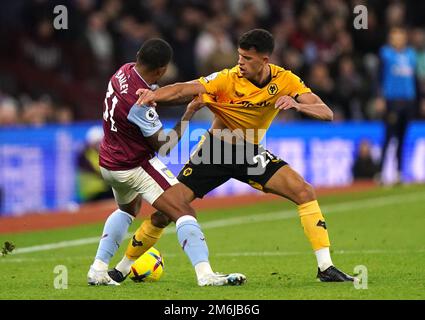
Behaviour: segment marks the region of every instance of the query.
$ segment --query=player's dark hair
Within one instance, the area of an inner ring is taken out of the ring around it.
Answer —
[[[254,29],[245,33],[240,37],[239,42],[239,48],[245,50],[249,50],[253,48],[260,53],[266,53],[271,54],[274,49],[274,39],[272,34],[266,30],[262,29]]]
[[[166,66],[172,58],[173,54],[173,50],[169,44],[165,41],[161,39],[157,38],[153,38],[148,40],[144,42],[137,54],[136,58],[138,63],[146,67],[150,70],[154,70],[158,68]]]

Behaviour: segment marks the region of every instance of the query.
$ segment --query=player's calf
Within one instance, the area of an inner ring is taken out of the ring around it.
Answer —
[[[110,274],[115,281],[120,278],[122,282],[131,270],[131,265],[143,254],[148,250],[158,241],[161,236],[163,232],[165,227],[158,227],[152,223],[152,219],[146,219],[142,224],[136,231],[132,237],[128,245],[124,256],[114,269],[110,271]],[[157,222],[161,222],[163,226],[167,222],[164,218],[157,214]],[[113,274],[116,274],[117,272],[121,272],[121,277],[116,278]],[[162,218],[159,220],[158,216]]]

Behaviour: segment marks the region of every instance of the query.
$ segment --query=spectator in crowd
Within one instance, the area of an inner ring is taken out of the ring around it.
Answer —
[[[405,29],[401,27],[393,27],[390,31],[387,45],[383,46],[380,51],[380,55],[382,71],[382,85],[381,89],[382,95],[386,102],[386,110],[384,119],[386,130],[383,151],[380,165],[381,173],[383,168],[389,144],[393,137],[397,138],[397,152],[398,180],[401,181],[402,159],[402,153],[405,135],[408,124],[415,115],[416,107],[416,100],[417,96],[415,79],[416,63],[416,55],[414,50],[407,45],[407,33]]]
[[[361,120],[378,119],[379,114],[368,107],[377,101],[379,83],[378,71],[379,49],[385,44],[387,32],[392,28],[407,25],[412,43],[417,53],[417,72],[421,98],[425,96],[425,54],[424,33],[425,21],[422,17],[425,5],[420,1],[346,1],[342,0],[320,1],[315,0],[293,1],[271,0],[148,0],[144,1],[104,0],[65,1],[69,16],[69,30],[55,30],[52,24],[54,1],[27,0],[15,2],[5,1],[2,5],[0,27],[0,39],[8,45],[8,50],[0,50],[0,76],[13,79],[14,87],[13,98],[19,101],[21,92],[32,96],[36,93],[45,92],[59,99],[59,105],[64,102],[77,106],[82,111],[76,113],[76,120],[98,119],[97,109],[91,107],[95,101],[102,101],[104,84],[111,70],[133,59],[135,48],[148,38],[159,37],[169,41],[175,51],[173,66],[163,84],[191,79],[208,74],[210,69],[220,69],[232,59],[228,52],[242,33],[253,28],[266,28],[274,34],[276,41],[275,53],[271,58],[273,63],[292,69],[311,86],[317,86],[324,91],[325,98],[336,110],[337,120]],[[353,28],[353,8],[359,4],[366,4],[368,11],[367,30]],[[175,117],[183,110],[176,108],[167,108],[160,117]],[[327,73],[324,85],[317,84],[318,73]],[[11,91],[6,87],[11,81],[4,82],[0,80],[0,90]],[[13,14],[20,18],[11,20],[7,13]],[[299,119],[299,114],[294,114],[293,120]],[[359,78],[362,84],[359,97]],[[346,79],[350,80],[348,84],[341,83]],[[355,102],[347,100],[355,96]],[[69,92],[80,92],[70,96]],[[314,83],[309,83],[310,75]]]
[[[18,111],[18,107],[17,103],[13,98],[9,97],[1,97],[0,100],[0,126],[8,126],[17,124],[19,121]]]
[[[351,57],[345,56],[338,62],[338,74],[336,78],[336,98],[343,111],[345,119],[349,119],[362,120],[364,116],[361,107],[362,103],[361,98],[362,98],[363,80],[361,76],[357,70]]]
[[[311,89],[319,96],[321,97],[324,102],[332,106],[334,113],[341,110],[335,106],[335,102],[333,94],[335,90],[335,83],[331,76],[326,64],[322,62],[319,62],[312,65],[311,67],[309,76],[306,81]],[[338,120],[338,114],[335,119],[335,114],[334,116],[334,120]]]
[[[62,105],[62,106],[57,107],[55,111],[55,122],[59,124],[71,124],[74,120],[74,115],[71,107],[70,107],[66,105]]]
[[[237,58],[235,47],[231,39],[225,29],[218,22],[213,20],[213,21],[207,24],[204,30],[196,40],[195,49],[196,58],[198,65],[198,69],[201,74],[208,75],[215,71],[230,67],[237,63],[238,56]]]
[[[53,121],[54,117],[54,113],[53,106],[49,98],[46,97],[35,100],[28,100],[24,103],[22,117],[22,122],[29,125],[34,126],[42,126],[48,123]]]
[[[374,160],[372,156],[371,149],[371,143],[365,139],[360,142],[359,147],[358,153],[354,163],[352,171],[354,180],[370,180],[376,177],[379,172],[379,165]]]
[[[111,35],[106,28],[106,22],[107,24],[106,16],[101,13],[95,13],[90,16],[88,26],[86,33],[87,38],[92,52],[97,62],[92,68],[98,67],[97,71],[100,76],[105,77],[105,79],[109,77],[112,69],[113,49],[113,43]]]
[[[384,116],[386,110],[386,104],[385,99],[381,96],[377,96],[369,101],[366,107],[366,113],[370,119],[382,119]]]
[[[420,120],[425,121],[425,98],[422,98],[420,101],[419,107],[418,118]]]
[[[425,97],[425,30],[418,28],[412,31],[412,45],[415,50],[417,58],[417,65],[416,69],[419,89],[419,93],[421,97]]]
[[[77,175],[79,197],[82,202],[86,202],[99,200],[113,198],[112,190],[101,176],[99,164],[99,150],[103,135],[103,128],[96,126],[88,130],[86,137],[86,144],[78,156],[78,177]]]
[[[36,26],[34,35],[27,38],[23,43],[23,50],[24,54],[31,64],[43,71],[52,70],[57,71],[61,68],[63,54],[54,36],[54,32],[52,24],[49,20],[43,18]]]

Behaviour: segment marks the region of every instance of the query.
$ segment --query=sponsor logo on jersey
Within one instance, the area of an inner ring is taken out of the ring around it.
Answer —
[[[268,107],[271,103],[268,101],[264,101],[257,103],[253,103],[249,101],[240,101],[242,102],[237,102],[237,104],[241,104],[243,107],[248,108],[259,108]]]
[[[218,72],[215,72],[211,74],[206,77],[204,77],[204,78],[207,83],[213,80],[218,76]]]

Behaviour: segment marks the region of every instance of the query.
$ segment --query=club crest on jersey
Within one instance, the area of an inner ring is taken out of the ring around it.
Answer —
[[[278,91],[278,87],[275,83],[271,83],[269,84],[267,89],[269,94],[271,95],[275,95]]]
[[[158,117],[158,115],[154,108],[150,108],[147,110],[145,115],[147,120],[152,121],[156,120]]]
[[[183,171],[183,175],[186,176],[187,176],[191,175],[193,170],[191,169],[193,168],[187,168]]]

